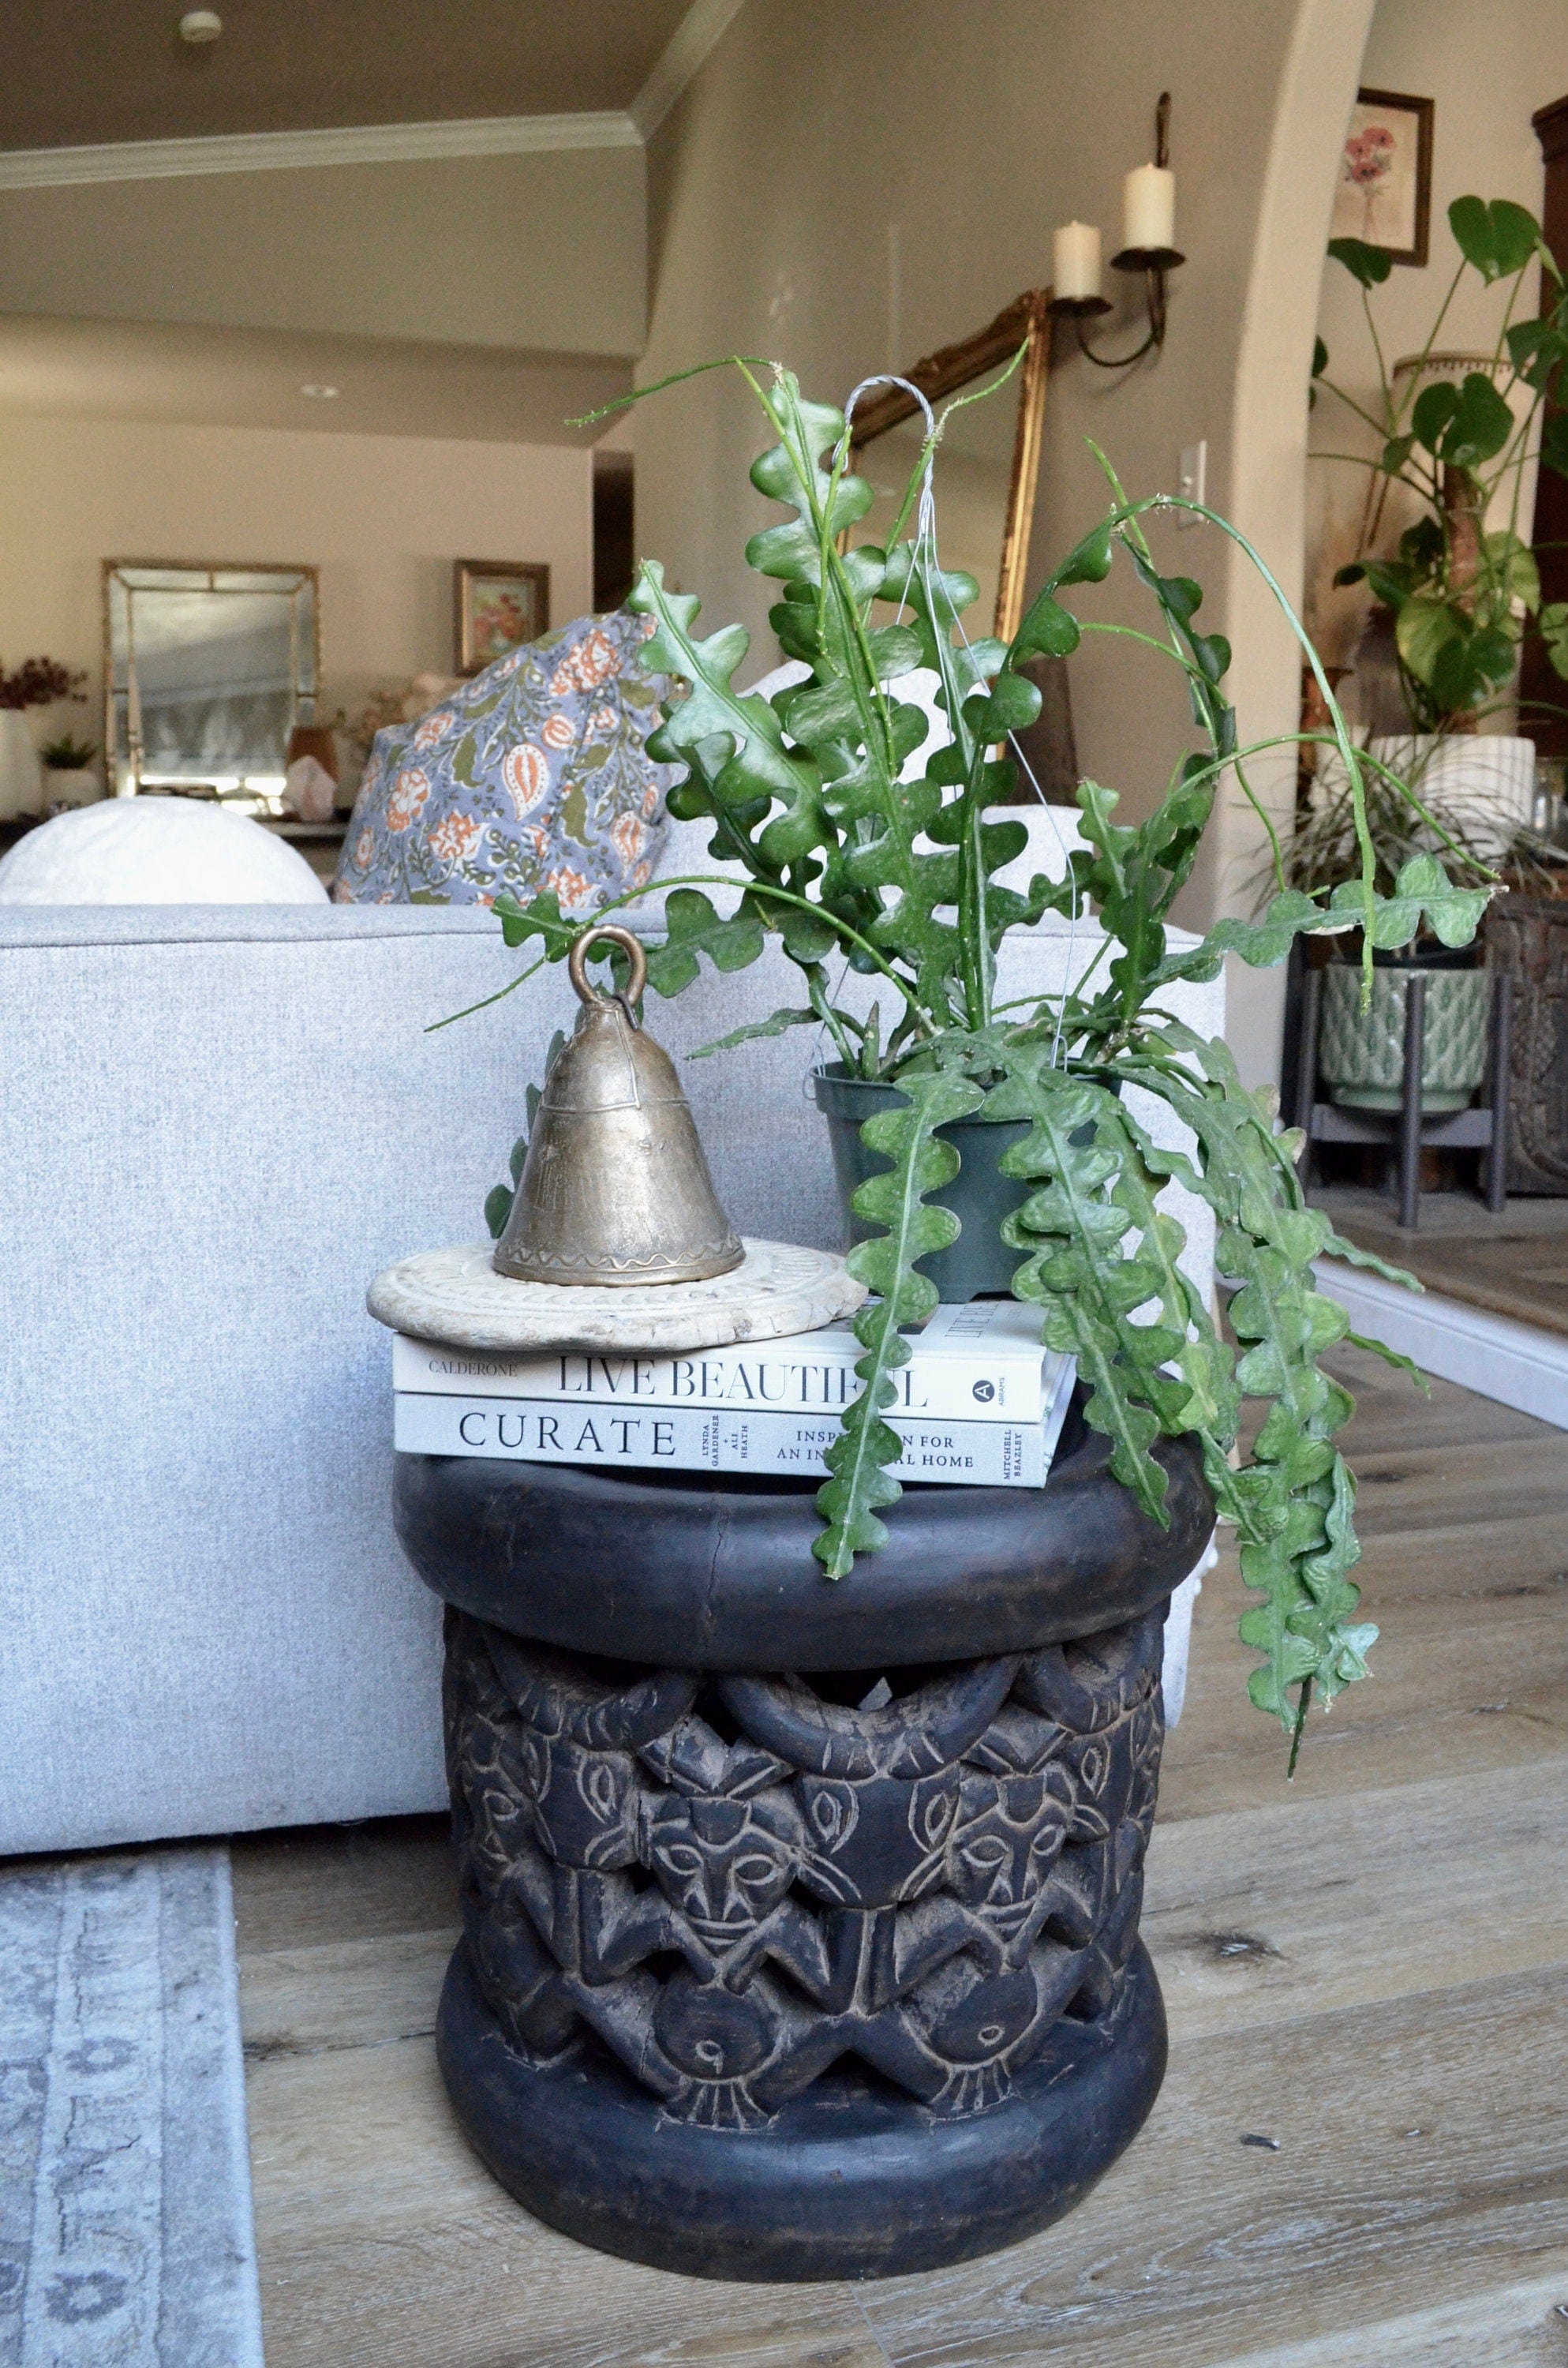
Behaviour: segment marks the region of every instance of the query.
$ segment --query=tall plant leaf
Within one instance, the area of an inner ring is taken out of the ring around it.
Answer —
[[[986,1099],[988,1118],[1028,1118],[1030,1133],[1003,1155],[1002,1169],[1038,1187],[1002,1227],[1005,1242],[1028,1254],[1013,1277],[1013,1294],[1043,1306],[1045,1344],[1077,1357],[1081,1376],[1092,1383],[1086,1417],[1113,1440],[1111,1469],[1151,1515],[1165,1520],[1165,1474],[1148,1452],[1161,1427],[1151,1403],[1150,1375],[1176,1345],[1161,1327],[1141,1330],[1126,1320],[1162,1289],[1162,1279],[1120,1247],[1135,1219],[1111,1189],[1120,1172],[1116,1152],[1100,1135],[1114,1129],[1115,1101],[1104,1087],[1051,1067],[1049,1047],[1030,1045],[1008,1050],[1004,1078]]]
[[[900,1497],[901,1488],[885,1469],[902,1452],[898,1435],[881,1418],[895,1396],[889,1376],[911,1356],[899,1326],[924,1322],[937,1303],[937,1286],[915,1268],[916,1259],[949,1247],[960,1235],[960,1221],[949,1210],[926,1205],[926,1196],[958,1175],[960,1156],[951,1144],[937,1137],[939,1126],[971,1113],[981,1100],[980,1089],[956,1071],[931,1071],[900,1079],[909,1107],[876,1113],[859,1130],[867,1147],[890,1158],[892,1169],[863,1181],[853,1197],[856,1213],[884,1229],[849,1252],[849,1270],[876,1295],[855,1316],[855,1332],[866,1352],[855,1368],[863,1388],[844,1416],[841,1432],[825,1452],[831,1475],[815,1500],[825,1525],[812,1547],[832,1579],[846,1577],[857,1554],[885,1544],[887,1532],[877,1513]]]

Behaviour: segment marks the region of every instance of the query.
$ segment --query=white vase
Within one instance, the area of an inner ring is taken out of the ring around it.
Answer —
[[[1515,735],[1454,734],[1439,735],[1381,735],[1369,740],[1369,752],[1410,782],[1416,797],[1461,829],[1470,848],[1485,861],[1494,861],[1506,854],[1517,831],[1531,827],[1534,807],[1536,750],[1533,741]]]
[[[16,708],[0,708],[0,823],[26,815],[37,815],[42,812],[41,763],[23,711]]]

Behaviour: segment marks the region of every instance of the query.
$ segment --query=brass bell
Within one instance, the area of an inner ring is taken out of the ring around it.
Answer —
[[[632,1010],[646,980],[645,956],[635,935],[607,924],[588,928],[576,939],[568,960],[569,975],[584,1007],[574,1032],[549,1069],[510,1216],[492,1259],[496,1271],[514,1280],[570,1285],[624,1286],[698,1281],[728,1272],[743,1262],[744,1250],[716,1197],[690,1110],[670,1058],[640,1027]],[[626,993],[602,996],[585,977],[585,960],[591,944],[611,939],[626,951],[631,970]]]

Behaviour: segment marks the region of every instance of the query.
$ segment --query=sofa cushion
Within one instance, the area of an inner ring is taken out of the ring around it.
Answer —
[[[345,841],[332,893],[338,903],[491,904],[503,890],[522,898],[553,888],[563,913],[586,916],[607,899],[646,882],[656,863],[663,837],[662,794],[680,769],[655,766],[644,752],[665,684],[640,666],[646,622],[622,611],[583,619],[504,655],[413,723],[389,725],[377,734]]]

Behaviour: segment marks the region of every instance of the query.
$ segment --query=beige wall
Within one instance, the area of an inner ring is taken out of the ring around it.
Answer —
[[[635,355],[644,332],[644,158],[639,147],[592,151],[224,173],[0,192],[0,312],[331,332],[581,354]]]
[[[1301,601],[1309,378],[1315,292],[1347,115],[1356,91],[1372,0],[1300,0],[1276,102],[1271,140],[1257,206],[1234,375],[1228,512],[1271,569],[1299,615]],[[1250,561],[1233,544],[1226,566],[1224,621],[1235,653],[1229,680],[1244,746],[1294,733],[1299,723],[1301,654],[1298,634]],[[1183,916],[1199,922],[1217,910],[1249,911],[1267,886],[1269,852],[1264,831],[1234,784],[1227,780],[1204,859],[1182,906]],[[1231,958],[1226,1034],[1248,1084],[1277,1081],[1287,975],[1283,966],[1256,972]],[[1248,780],[1282,836],[1293,815],[1297,750],[1289,744],[1248,762]]]
[[[312,563],[320,566],[324,702],[329,714],[340,703],[353,712],[373,683],[452,668],[451,564],[455,557],[545,560],[551,566],[553,621],[581,614],[591,602],[591,453],[572,449],[267,430],[16,418],[0,420],[0,654],[8,665],[39,651],[92,673],[91,706],[34,712],[39,736],[67,728],[101,736],[99,564],[106,556]]]
[[[1166,349],[1124,377],[1097,371],[1059,339],[1036,530],[1035,572],[1088,526],[1105,498],[1085,436],[1103,443],[1135,495],[1174,487],[1180,447],[1207,438],[1210,502],[1258,529],[1287,590],[1299,584],[1308,359],[1333,166],[1355,82],[1369,0],[1192,0],[1180,9],[1135,0],[902,0],[898,7],[836,7],[831,0],[750,0],[654,142],[650,158],[651,336],[639,373],[645,380],[729,349],[782,357],[812,391],[840,400],[861,373],[898,366],[981,324],[1019,290],[1050,279],[1051,226],[1073,216],[1100,222],[1108,255],[1119,242],[1121,176],[1149,154],[1156,95],[1172,90],[1178,244],[1191,258],[1173,282]],[[767,513],[744,480],[759,438],[743,386],[716,377],[649,400],[637,416],[639,544],[705,600],[709,629],[739,616],[754,629],[758,667],[772,655],[764,619],[770,596],[743,568],[741,541]],[[1130,645],[1091,636],[1072,669],[1080,763],[1121,792],[1131,816],[1146,812],[1188,737],[1184,698],[1170,668]],[[1205,620],[1233,632],[1245,738],[1293,727],[1297,680],[1289,638],[1246,588],[1214,529],[1151,529],[1158,560],[1206,582]],[[1232,796],[1208,867],[1184,907],[1196,921],[1244,898],[1258,832]],[[1255,1076],[1274,1059],[1278,997],[1266,987],[1238,1010],[1237,1040]],[[1121,583],[1083,603],[1084,613],[1147,627],[1149,609]],[[1293,768],[1280,758],[1256,774],[1276,808],[1289,803]],[[1096,332],[1115,350],[1137,342],[1131,312]]]
[[[1426,268],[1396,265],[1370,300],[1389,362],[1423,347],[1460,257],[1445,219],[1451,199],[1464,193],[1513,199],[1540,217],[1543,188],[1543,158],[1529,119],[1534,111],[1568,92],[1568,10],[1562,0],[1493,0],[1479,39],[1475,11],[1462,0],[1379,0],[1370,26],[1361,78],[1368,86],[1430,97],[1436,101],[1430,261]],[[1315,458],[1308,480],[1309,581],[1325,625],[1326,652],[1338,658],[1340,642],[1365,610],[1362,594],[1332,596],[1324,580],[1354,543],[1367,473]],[[1324,269],[1318,326],[1330,353],[1330,376],[1369,408],[1378,406],[1378,381],[1358,288],[1342,268],[1329,263]],[[1444,324],[1439,343],[1449,350],[1493,350],[1502,321],[1501,300],[1469,273]],[[1323,394],[1314,410],[1312,438],[1314,453],[1370,451],[1372,438],[1334,396]],[[1521,512],[1528,533],[1533,488],[1525,484]],[[1355,678],[1346,689],[1351,712],[1360,712]]]
[[[643,380],[732,347],[784,358],[812,391],[838,400],[863,372],[898,367],[983,324],[1020,290],[1050,280],[1051,226],[1072,215],[1102,223],[1108,255],[1119,242],[1121,175],[1149,154],[1156,94],[1171,87],[1179,242],[1193,258],[1173,283],[1171,336],[1165,354],[1122,379],[1097,372],[1060,342],[1037,515],[1037,564],[1074,540],[1102,506],[1102,483],[1083,438],[1103,442],[1136,494],[1173,486],[1180,445],[1207,435],[1213,492],[1226,498],[1230,394],[1252,224],[1288,27],[1249,0],[1209,0],[1201,15],[1224,20],[1230,72],[1210,73],[1187,11],[1125,0],[908,0],[897,8],[844,10],[828,0],[750,0],[655,143],[651,159],[652,313]],[[744,464],[759,443],[744,389],[716,378],[653,399],[639,415],[641,538],[722,612],[761,628],[770,595],[744,571],[738,545],[767,508],[744,484]],[[1099,646],[1080,662],[1084,762],[1145,804],[1162,780],[1165,757],[1147,731],[1149,687]],[[1191,565],[1203,538],[1164,530],[1162,551]],[[1108,345],[1134,343],[1131,315],[1099,333]]]

